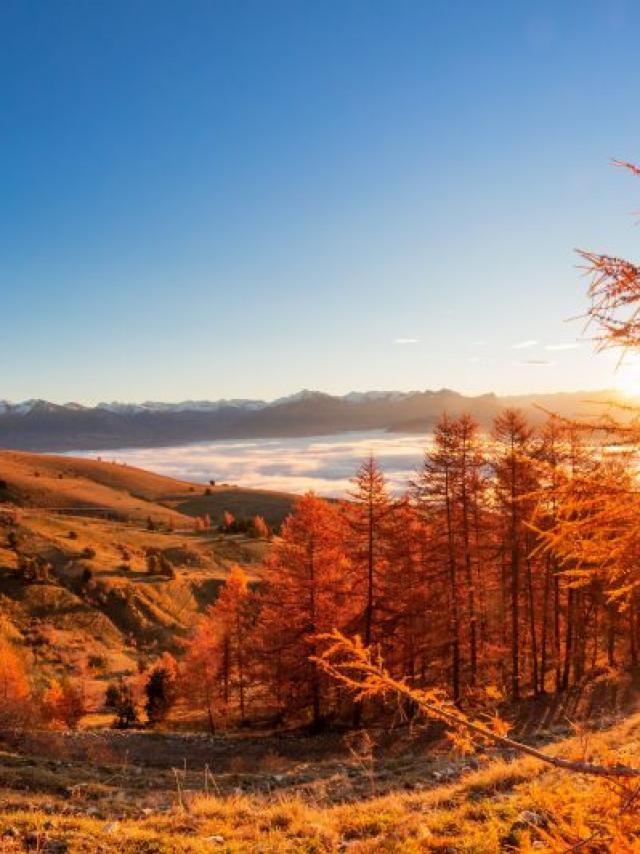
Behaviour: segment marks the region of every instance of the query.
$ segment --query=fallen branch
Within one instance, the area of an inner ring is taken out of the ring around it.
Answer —
[[[324,672],[341,682],[355,694],[357,700],[390,694],[409,700],[417,706],[419,710],[429,718],[442,721],[455,730],[465,732],[484,742],[489,742],[532,757],[548,765],[571,772],[600,777],[617,778],[640,778],[640,769],[621,764],[604,765],[552,756],[535,748],[517,741],[476,721],[471,720],[454,708],[439,691],[425,691],[413,688],[404,679],[398,680],[391,676],[380,659],[375,660],[372,651],[364,646],[359,637],[350,640],[336,629],[332,633],[321,635],[317,639],[331,643],[325,652],[313,659]],[[506,724],[496,719],[496,728],[504,728]]]

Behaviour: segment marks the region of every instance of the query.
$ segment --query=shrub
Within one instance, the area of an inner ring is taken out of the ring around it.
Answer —
[[[120,729],[125,729],[138,723],[138,717],[130,686],[121,681],[118,685],[112,686],[115,690],[111,697],[116,714],[114,721],[114,725]]]
[[[146,702],[145,709],[150,724],[154,725],[166,719],[177,698],[177,681],[178,673],[175,659],[166,652],[162,657],[152,668],[145,686]]]
[[[81,554],[83,558],[88,559],[93,559],[96,557],[96,553],[95,549],[89,546],[87,546],[83,549]]]
[[[115,683],[110,683],[107,687],[105,695],[105,702],[104,704],[106,708],[115,709],[120,701],[121,695],[121,686]]]

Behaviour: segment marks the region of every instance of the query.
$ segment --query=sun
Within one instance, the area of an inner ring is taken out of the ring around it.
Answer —
[[[618,391],[624,396],[634,398],[640,398],[640,362],[629,362],[620,365],[615,374],[615,385]]]

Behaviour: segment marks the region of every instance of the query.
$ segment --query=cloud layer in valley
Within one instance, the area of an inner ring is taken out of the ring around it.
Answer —
[[[104,460],[114,460],[174,477],[203,482],[214,479],[219,483],[232,483],[243,487],[262,488],[299,493],[311,490],[325,496],[345,496],[350,487],[350,480],[363,459],[373,452],[384,471],[392,491],[398,493],[405,490],[422,458],[427,438],[419,435],[404,436],[377,431],[298,438],[208,442],[176,447],[125,449],[109,452],[87,452],[81,456],[99,456]]]

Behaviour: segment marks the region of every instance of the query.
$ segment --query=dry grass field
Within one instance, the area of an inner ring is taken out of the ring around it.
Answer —
[[[337,736],[305,738],[298,735],[210,737],[128,732],[31,735],[16,745],[5,744],[0,763],[0,851],[117,852],[136,854],[225,851],[230,852],[434,852],[487,854],[518,849],[526,844],[545,851],[542,831],[557,819],[558,802],[549,810],[549,799],[563,775],[529,758],[522,759],[494,750],[471,759],[452,755],[448,741],[427,733],[400,731],[396,734],[372,731],[366,750]],[[639,758],[640,714],[623,718],[610,715],[598,723],[588,737],[592,747],[627,744],[629,759]],[[530,737],[533,743],[547,742],[549,751],[561,755],[583,749],[587,740],[583,728],[579,739],[558,731]],[[586,779],[577,790],[586,798],[591,784]],[[562,807],[568,816],[575,805],[567,801]]]

